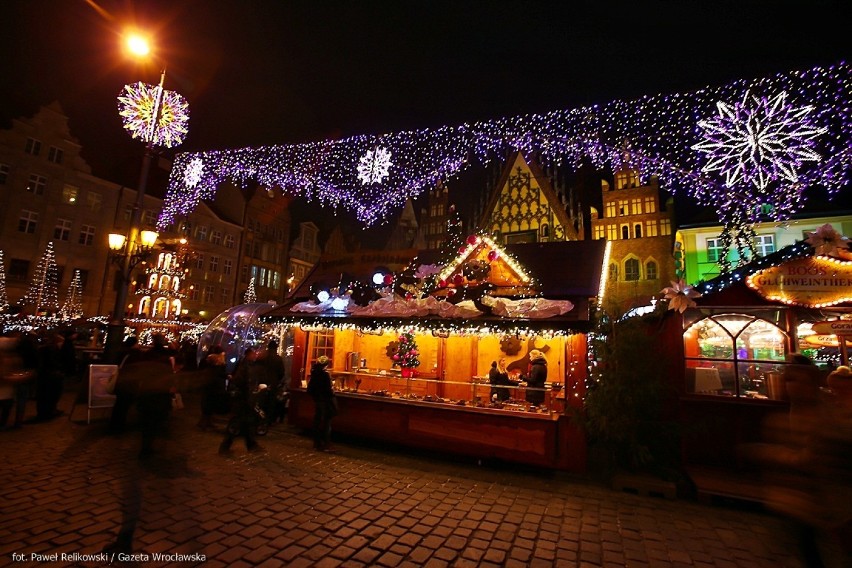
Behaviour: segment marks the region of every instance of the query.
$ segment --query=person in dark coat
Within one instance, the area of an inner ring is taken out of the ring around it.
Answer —
[[[273,340],[268,343],[266,353],[263,361],[267,368],[268,393],[266,413],[267,423],[271,425],[276,422],[283,420],[286,411],[284,402],[286,390],[286,386],[284,383],[284,360],[278,352],[278,342]]]
[[[258,360],[258,353],[253,349],[249,348],[245,352],[243,360],[239,364],[231,381],[232,407],[234,418],[239,426],[239,435],[243,436],[247,451],[260,451],[261,449],[255,438],[256,424],[256,419],[251,397],[254,390],[257,386],[257,376],[262,368]],[[225,436],[219,447],[219,454],[225,454],[229,452],[236,435],[226,426]]]
[[[507,401],[510,397],[510,393],[508,388],[511,384],[506,366],[505,358],[500,357],[499,361],[492,362],[491,368],[489,372],[489,381],[492,386],[491,393],[491,399],[498,401]]]
[[[37,390],[36,397],[36,404],[37,412],[36,421],[45,421],[50,420],[61,414],[57,407],[64,388],[64,377],[62,359],[62,347],[65,340],[61,334],[54,334],[45,345],[38,350],[39,364],[36,386]]]
[[[530,373],[527,380],[526,401],[535,406],[539,406],[544,402],[545,398],[544,386],[547,379],[547,362],[542,352],[535,349],[529,352],[530,360]]]
[[[327,369],[330,362],[329,358],[325,356],[320,356],[313,365],[311,369],[310,379],[307,389],[308,394],[312,397],[315,407],[313,427],[314,437],[314,448],[320,451],[331,452],[335,451],[330,447],[331,425],[331,420],[338,413],[331,379]]]
[[[205,381],[202,388],[201,417],[197,426],[203,430],[211,429],[214,425],[212,420],[213,415],[228,413],[230,403],[227,392],[227,383],[228,375],[226,369],[225,355],[221,346],[216,345],[211,348],[209,354],[202,363],[205,373]]]

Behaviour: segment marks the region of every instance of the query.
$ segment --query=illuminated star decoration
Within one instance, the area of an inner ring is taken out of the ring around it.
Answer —
[[[665,299],[669,300],[668,309],[673,310],[677,310],[682,314],[686,309],[697,306],[694,299],[702,296],[702,294],[696,291],[693,287],[689,286],[681,279],[681,280],[671,282],[672,286],[664,288],[661,292]]]
[[[357,176],[363,185],[381,183],[389,174],[389,169],[393,164],[391,161],[391,154],[387,149],[380,147],[376,147],[375,150],[368,150],[360,159],[357,168],[358,173]]]
[[[185,182],[187,187],[193,188],[198,185],[204,172],[204,164],[202,158],[194,158],[186,169],[185,172]]]
[[[704,131],[704,141],[691,147],[707,155],[708,161],[701,169],[706,173],[719,171],[725,178],[727,187],[733,187],[742,182],[752,185],[760,191],[764,191],[771,182],[778,180],[794,183],[799,181],[798,170],[805,161],[819,162],[822,156],[814,149],[815,138],[825,133],[828,129],[814,125],[810,116],[815,107],[807,105],[797,107],[787,103],[787,93],[783,91],[771,98],[758,97],[747,91],[740,103],[729,104],[721,101],[717,102],[718,116],[697,122]]]
[[[139,82],[125,86],[118,97],[118,108],[124,127],[133,137],[147,143],[151,142],[154,146],[170,148],[182,143],[187,134],[189,117],[188,104],[184,97],[176,92],[163,89],[159,86]],[[154,128],[155,112],[159,118]],[[157,113],[158,99],[160,108]]]
[[[832,224],[824,224],[812,232],[808,232],[809,235],[805,242],[813,247],[816,255],[823,255],[836,256],[839,249],[847,250],[848,244],[848,238],[844,236],[833,228]]]

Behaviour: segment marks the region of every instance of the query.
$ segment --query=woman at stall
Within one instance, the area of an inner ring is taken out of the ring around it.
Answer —
[[[530,373],[527,380],[526,401],[535,406],[541,405],[545,399],[545,394],[544,389],[547,378],[547,363],[543,353],[536,349],[529,352],[530,362]]]
[[[491,391],[491,397],[492,401],[505,401],[510,398],[510,394],[508,388],[511,384],[506,366],[505,358],[501,357],[498,361],[492,362],[491,368],[489,372],[489,381],[492,386]]]

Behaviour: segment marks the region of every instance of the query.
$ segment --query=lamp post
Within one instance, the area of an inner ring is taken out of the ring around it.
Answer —
[[[105,359],[109,362],[116,362],[123,342],[125,325],[124,317],[131,274],[136,265],[148,257],[157,238],[157,232],[140,230],[141,220],[151,163],[159,146],[169,147],[179,144],[186,132],[185,124],[188,119],[185,100],[178,93],[164,91],[166,71],[162,69],[159,85],[154,87],[141,83],[126,86],[119,98],[119,107],[125,128],[135,138],[139,138],[145,142],[145,151],[140,172],[135,203],[132,208],[128,235],[110,234],[111,258],[120,264],[121,281],[108,327],[105,345]],[[128,38],[127,47],[137,55],[146,56],[150,50],[146,41],[135,35]],[[168,117],[163,111],[168,106]]]

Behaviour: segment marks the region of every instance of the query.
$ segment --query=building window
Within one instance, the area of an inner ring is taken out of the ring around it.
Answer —
[[[234,236],[230,234],[226,234],[224,238],[224,246],[229,249],[233,249],[235,246],[235,241]]]
[[[616,174],[615,179],[616,189],[623,189],[627,187],[627,181],[628,177],[626,171],[621,171]]]
[[[62,199],[64,203],[73,205],[76,204],[79,192],[79,187],[68,184],[65,184],[63,188],[62,195]]]
[[[204,288],[203,297],[203,301],[206,303],[212,303],[214,296],[214,286],[210,285],[206,285]]]
[[[311,334],[310,346],[309,351],[310,356],[309,361],[312,363],[317,360],[321,356],[325,356],[332,360],[333,360],[334,347],[334,331],[319,331]]]
[[[95,227],[90,225],[82,225],[79,237],[78,243],[81,245],[91,246],[94,243]]]
[[[68,241],[70,237],[70,233],[72,222],[70,219],[65,219],[59,218],[57,220],[53,236],[54,240]]]
[[[661,219],[660,222],[660,235],[666,236],[671,234],[671,221],[668,219]]]
[[[157,214],[155,210],[145,210],[143,213],[142,222],[143,226],[150,227],[156,227]]]
[[[706,244],[707,258],[708,262],[716,263],[719,262],[722,248],[721,239],[715,238],[713,239],[707,239]]]
[[[208,227],[200,225],[196,229],[196,233],[195,235],[197,240],[202,241],[207,241]]]
[[[39,213],[29,210],[22,210],[19,218],[18,231],[21,232],[31,234],[35,233],[39,217]]]
[[[226,288],[222,288],[221,291],[221,298],[220,302],[223,304],[229,304],[231,300],[231,295],[230,290]]]
[[[10,166],[7,164],[0,164],[0,184],[5,185],[7,182],[10,171]]]
[[[757,235],[755,238],[755,250],[758,256],[766,256],[771,253],[775,252],[774,239],[774,235]]]
[[[619,200],[618,203],[618,212],[619,216],[625,216],[629,214],[628,201],[626,200]]]
[[[211,236],[210,240],[212,244],[219,245],[222,243],[222,232],[218,230],[214,230],[211,232]]]
[[[638,223],[634,225],[634,237],[637,238],[642,238],[642,227],[641,223]]]
[[[200,294],[199,290],[195,287],[191,286],[189,290],[188,297],[189,300],[195,301],[199,300]]]
[[[240,282],[243,283],[247,283],[249,279],[248,274],[249,276],[249,267],[247,266],[242,266],[241,269],[240,278]]]
[[[629,239],[630,238],[629,231],[629,226],[627,225],[622,225],[621,228],[621,238],[625,240]]]
[[[645,222],[645,237],[657,237],[657,222],[653,220],[649,220]]]
[[[28,276],[30,261],[22,259],[11,258],[9,262],[8,270],[7,274],[9,279],[15,281],[27,281]]]
[[[211,255],[209,263],[209,270],[212,272],[218,272],[219,262],[219,258],[220,257]]]
[[[86,197],[87,205],[92,212],[100,212],[102,205],[102,196],[100,193],[89,191]]]
[[[645,213],[656,213],[656,201],[654,197],[645,197],[644,200],[644,205]]]
[[[657,263],[653,261],[648,261],[646,264],[646,278],[649,280],[655,280],[658,278],[657,267]]]
[[[37,140],[33,138],[27,138],[25,146],[25,153],[36,156],[40,155],[41,145],[41,141]]]
[[[48,161],[57,164],[61,164],[63,159],[63,150],[58,148],[52,145],[49,149],[48,157]]]
[[[625,260],[625,281],[638,281],[640,278],[640,267],[638,259],[633,258]]]
[[[608,279],[611,281],[617,281],[618,277],[618,265],[615,263],[611,263],[609,267],[609,274]]]
[[[593,238],[597,240],[600,239],[604,239],[605,237],[605,227],[601,225],[598,225],[594,227],[594,236]]]
[[[131,218],[133,213],[133,206],[131,205],[126,205],[123,211],[123,220],[128,222]]]
[[[631,214],[638,215],[642,213],[641,199],[637,198],[633,198],[635,199],[631,199]]]
[[[226,258],[223,262],[223,274],[228,275],[232,274],[232,260]]]
[[[610,218],[615,217],[617,213],[616,212],[616,203],[613,200],[605,204],[605,217]]]
[[[607,239],[613,241],[618,239],[618,225],[612,224],[607,226]]]
[[[203,270],[204,266],[204,254],[200,253],[198,253],[195,258],[195,267],[200,270]]]
[[[47,180],[46,178],[40,175],[35,174],[31,174],[29,177],[28,182],[26,187],[26,191],[35,195],[43,195],[45,191]]]

